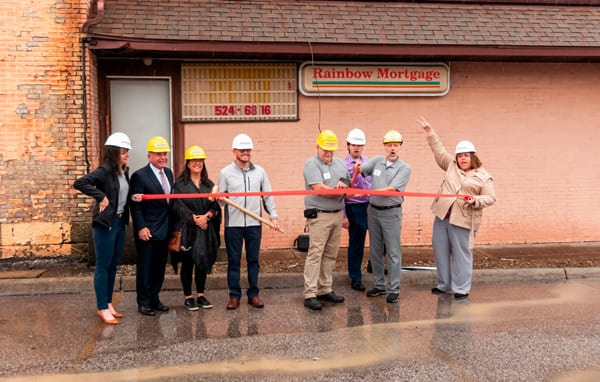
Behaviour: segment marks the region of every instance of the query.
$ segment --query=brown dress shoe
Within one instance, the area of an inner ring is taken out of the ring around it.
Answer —
[[[228,303],[227,305],[227,309],[229,310],[233,310],[238,308],[239,306],[239,299],[235,298],[230,298]]]
[[[262,308],[264,307],[264,303],[262,301],[258,296],[253,296],[255,297],[249,297],[248,300],[248,304],[256,308]]]

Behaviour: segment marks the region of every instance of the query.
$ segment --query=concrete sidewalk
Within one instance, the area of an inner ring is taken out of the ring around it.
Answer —
[[[533,281],[550,282],[573,279],[589,279],[600,278],[600,267],[596,266],[600,257],[600,242],[579,243],[534,244],[518,245],[482,245],[474,247],[474,262],[491,261],[495,264],[505,264],[510,265],[517,260],[538,259],[536,264],[547,264],[548,268],[529,268],[473,269],[473,284],[522,282]],[[25,278],[0,279],[0,296],[63,293],[78,293],[92,290],[93,268],[88,268],[84,274],[73,277],[49,277],[42,272]],[[303,274],[300,266],[296,266],[303,263],[306,254],[290,248],[272,250],[266,249],[261,251],[261,264],[265,265],[270,264],[275,266],[261,268],[259,286],[263,289],[297,288],[303,286]],[[434,257],[430,246],[403,246],[403,264],[407,267],[411,264],[431,263]],[[413,270],[403,272],[401,280],[402,285],[413,285],[434,286],[436,278],[434,270]],[[207,289],[218,290],[227,288],[225,269],[223,264],[218,271],[208,277]],[[135,276],[117,275],[116,291],[135,291]],[[172,273],[171,266],[167,265],[167,273],[163,290],[180,290],[181,286],[178,275]],[[340,270],[334,276],[334,287],[350,285],[346,272]],[[345,261],[347,248],[339,247],[338,263]],[[226,254],[221,250],[217,261],[226,265]],[[371,284],[372,278],[368,273],[364,273],[364,281],[367,286]],[[575,267],[559,266],[565,264],[581,264],[590,266]],[[594,261],[578,261],[569,263],[566,259],[585,259]],[[368,246],[365,250],[365,260],[370,256]]]
[[[600,268],[542,268],[520,269],[481,269],[473,271],[473,284],[492,284],[518,282],[553,282],[565,280],[590,279],[600,279]],[[93,283],[93,275],[75,277],[39,278],[5,279],[0,280],[0,296],[36,295],[43,294],[71,294],[91,291]],[[304,282],[302,273],[261,273],[258,285],[263,289],[301,288]],[[436,276],[434,270],[407,270],[402,272],[401,281],[402,286],[412,285],[417,286],[435,286]],[[135,276],[119,276],[116,281],[116,290],[126,292],[135,291]],[[209,275],[207,282],[207,289],[216,290],[227,288],[226,275]],[[170,274],[166,276],[163,290],[181,290],[179,276]],[[347,274],[339,272],[334,274],[334,286],[349,286],[349,281]],[[367,274],[364,282],[369,285],[372,278]],[[242,287],[246,280],[242,278]]]

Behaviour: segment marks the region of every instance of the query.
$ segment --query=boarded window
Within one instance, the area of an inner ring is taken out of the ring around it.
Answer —
[[[295,64],[253,64],[195,63],[182,65],[182,108],[184,121],[217,121],[280,120],[298,120],[297,97],[297,69]]]

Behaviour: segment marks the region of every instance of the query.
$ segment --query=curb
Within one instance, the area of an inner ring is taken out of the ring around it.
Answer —
[[[473,271],[473,284],[485,284],[534,281],[541,282],[554,282],[579,279],[600,279],[600,268],[526,268],[524,269],[482,269]],[[93,288],[93,277],[88,275],[83,277],[45,278],[25,279],[10,279],[0,280],[0,296],[13,296],[55,294],[76,294],[84,292],[91,292]],[[260,284],[262,289],[274,289],[297,288],[304,287],[303,273],[288,273],[282,274],[268,273],[260,275]],[[413,270],[401,272],[401,285],[420,286],[434,286],[436,279],[436,272],[432,270]],[[116,279],[116,291],[135,291],[135,276],[121,276]],[[226,275],[217,276],[209,276],[206,285],[207,289],[227,289]],[[166,275],[162,290],[181,290],[181,285],[178,275]],[[334,285],[347,285],[350,281],[345,273],[335,272],[333,278]],[[242,277],[242,288],[246,280]]]

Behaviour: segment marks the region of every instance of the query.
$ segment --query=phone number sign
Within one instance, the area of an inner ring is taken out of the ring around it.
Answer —
[[[271,105],[256,105],[215,105],[215,116],[233,116],[237,115],[254,116],[260,115],[261,116],[267,116],[271,114]]]
[[[279,120],[298,120],[297,95],[297,70],[295,64],[201,64],[182,64],[182,102],[183,120],[188,121],[218,121]]]

